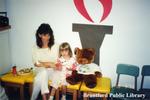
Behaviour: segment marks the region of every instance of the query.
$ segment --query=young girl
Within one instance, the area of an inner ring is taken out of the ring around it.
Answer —
[[[56,90],[59,86],[62,86],[62,100],[66,100],[66,85],[67,87],[66,77],[70,76],[72,72],[72,70],[75,70],[76,68],[76,62],[74,58],[72,56],[72,52],[70,46],[67,42],[65,42],[61,44],[59,48],[59,57],[57,61],[56,66],[54,73],[55,73],[53,80],[52,78],[52,82],[51,86],[53,87],[51,92],[49,100],[53,100],[54,95]]]

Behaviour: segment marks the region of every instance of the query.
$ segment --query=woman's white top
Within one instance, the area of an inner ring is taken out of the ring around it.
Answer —
[[[38,46],[34,46],[32,52],[32,56],[33,64],[37,63],[38,65],[39,61],[44,62],[56,62],[58,57],[59,47],[59,45],[55,44],[50,48],[52,49],[48,48],[39,48]]]

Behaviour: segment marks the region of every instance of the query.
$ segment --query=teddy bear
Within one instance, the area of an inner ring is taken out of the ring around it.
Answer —
[[[73,71],[72,72],[71,76],[67,77],[66,80],[69,84],[74,85],[78,83],[79,82],[84,82],[87,87],[90,88],[94,88],[97,84],[97,77],[102,77],[101,69],[100,68],[97,64],[93,63],[95,56],[95,50],[92,48],[85,48],[81,49],[77,48],[76,47],[75,52],[77,64],[77,69]]]

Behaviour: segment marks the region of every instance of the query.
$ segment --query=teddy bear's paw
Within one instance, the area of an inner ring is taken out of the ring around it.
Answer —
[[[85,77],[84,75],[84,79],[85,85],[89,88],[94,88],[97,84],[97,80],[95,76],[93,75],[86,75]]]
[[[96,87],[96,83],[86,83],[86,85],[88,88],[92,88]]]
[[[77,75],[77,71],[75,70],[72,71],[72,76],[76,76]]]
[[[77,84],[77,83],[73,77],[67,77],[66,80],[69,84],[73,85]]]

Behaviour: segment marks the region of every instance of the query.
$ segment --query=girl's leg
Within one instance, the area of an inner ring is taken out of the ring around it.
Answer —
[[[42,94],[42,100],[47,100],[46,94]]]
[[[52,89],[50,95],[49,100],[53,100],[55,93],[59,86],[61,78],[60,75],[60,71],[57,71],[53,72],[53,77],[51,77],[51,85]]]
[[[56,90],[54,87],[53,87],[50,94],[49,100],[53,100]]]
[[[66,95],[66,87],[67,89],[66,85],[62,85],[62,94],[65,95]]]
[[[66,100],[66,89],[67,89],[66,85],[62,85],[62,100]]]

